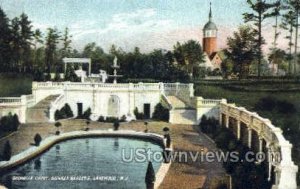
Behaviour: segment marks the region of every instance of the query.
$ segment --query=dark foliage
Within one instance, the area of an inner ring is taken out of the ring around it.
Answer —
[[[155,107],[155,108],[152,118],[155,120],[165,121],[168,122],[169,120],[169,109],[168,109],[164,107],[163,107],[161,103],[158,103]]]
[[[117,131],[118,130],[120,125],[119,120],[116,120],[113,124],[114,130]]]
[[[6,132],[17,131],[20,124],[18,117],[16,114],[13,115],[10,113],[6,116],[1,117],[0,122],[0,132]]]
[[[1,159],[5,161],[9,161],[12,155],[12,148],[9,141],[5,141],[7,142],[5,143],[2,155],[2,158]]]
[[[38,146],[39,146],[41,141],[42,141],[42,138],[40,134],[38,133],[37,133],[34,138],[35,145]]]
[[[134,109],[134,114],[137,120],[141,120],[144,119],[144,115],[141,111],[140,113],[137,107]]]
[[[72,111],[69,105],[69,104],[66,103],[62,109],[58,110],[55,111],[55,120],[70,118],[74,116]]]

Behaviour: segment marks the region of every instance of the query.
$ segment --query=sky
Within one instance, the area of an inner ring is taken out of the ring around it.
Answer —
[[[95,42],[106,51],[114,44],[126,51],[130,51],[136,46],[140,47],[142,52],[148,52],[155,48],[172,49],[174,44],[178,41],[183,42],[191,39],[196,40],[202,43],[202,28],[208,20],[209,7],[209,3],[212,2],[213,20],[218,27],[218,47],[222,48],[226,47],[226,40],[239,25],[243,24],[243,19],[242,14],[249,10],[247,6],[246,0],[0,0],[0,5],[10,19],[20,15],[23,12],[27,14],[32,22],[33,27],[41,29],[44,33],[50,27],[55,27],[61,31],[68,27],[72,36],[72,46],[80,50],[89,42]],[[273,32],[269,32],[272,28],[272,21],[264,23],[264,35],[270,45]],[[280,43],[281,47],[285,45],[283,39]]]

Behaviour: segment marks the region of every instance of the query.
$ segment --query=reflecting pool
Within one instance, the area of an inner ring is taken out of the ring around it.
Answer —
[[[159,156],[155,158],[154,155],[146,155],[150,153],[161,154],[162,148],[158,145],[149,141],[129,138],[116,138],[110,137],[108,138],[85,138],[68,140],[57,144],[41,155],[14,169],[0,176],[1,180],[8,188],[17,189],[75,189],[124,188],[145,188],[145,176],[149,158],[152,161],[154,169],[157,172],[161,163]]]

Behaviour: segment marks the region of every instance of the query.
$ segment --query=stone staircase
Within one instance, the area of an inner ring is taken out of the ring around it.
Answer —
[[[49,111],[51,103],[51,102],[56,101],[54,100],[60,96],[58,95],[50,95],[32,107],[27,109],[26,114],[26,122],[29,123],[35,123],[48,122],[49,120]]]
[[[181,100],[178,97],[174,96],[167,96],[167,98],[172,107],[172,108],[170,111],[170,123],[177,124],[185,124],[192,125],[196,123],[196,111],[195,109],[188,106]]]

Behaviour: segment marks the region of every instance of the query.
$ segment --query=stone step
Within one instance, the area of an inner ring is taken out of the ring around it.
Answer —
[[[56,100],[59,96],[60,95],[52,95],[47,97],[34,106],[30,108],[27,109],[26,114],[26,122],[29,123],[35,123],[48,122],[49,118],[49,111],[51,103],[52,102]]]
[[[174,109],[170,111],[170,123],[177,124],[183,124],[192,125],[196,124],[196,110],[192,109]]]

